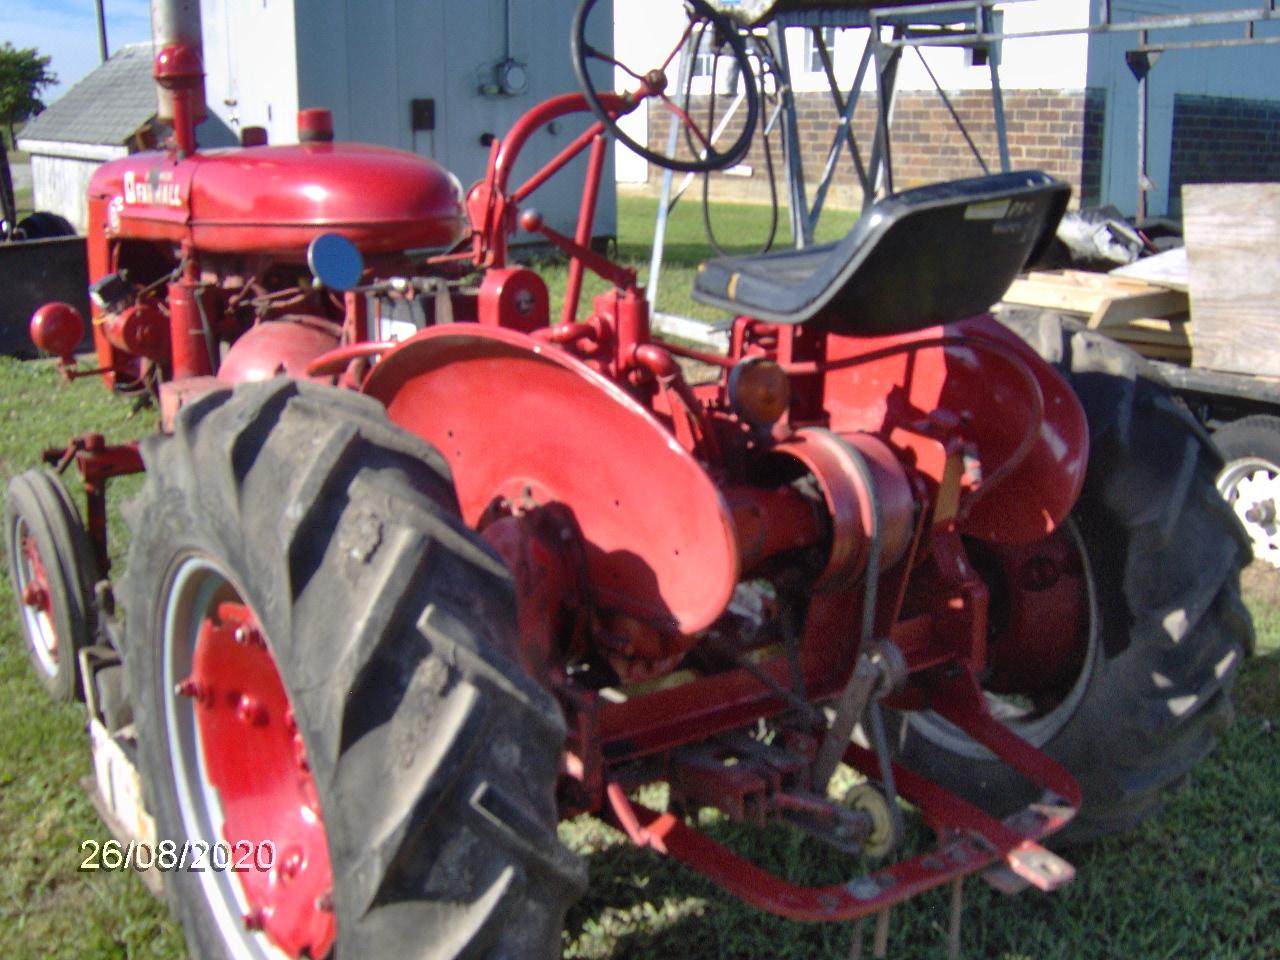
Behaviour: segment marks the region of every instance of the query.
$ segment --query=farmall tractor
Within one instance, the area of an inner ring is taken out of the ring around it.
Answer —
[[[4,534],[35,668],[58,698],[85,697],[111,826],[126,836],[173,850],[253,852],[257,869],[173,869],[162,878],[194,957],[558,956],[564,912],[589,882],[582,862],[557,839],[557,820],[590,813],[767,912],[818,923],[886,915],[919,893],[979,874],[1005,890],[1062,885],[1074,870],[1045,841],[1084,841],[1137,823],[1158,807],[1230,722],[1229,684],[1253,637],[1238,593],[1248,546],[1214,486],[1216,452],[1129,351],[1046,315],[996,321],[987,310],[1050,234],[1069,197],[1066,185],[1036,172],[1010,173],[908,190],[875,202],[843,240],[799,251],[709,261],[697,278],[695,297],[733,314],[727,355],[655,340],[636,275],[589,245],[608,139],[619,116],[656,102],[690,130],[693,157],[651,160],[701,169],[735,161],[752,135],[717,150],[670,91],[663,69],[629,70],[635,88],[624,94],[597,91],[588,67],[614,62],[585,41],[588,0],[574,18],[573,51],[584,90],[537,105],[492,146],[487,175],[465,195],[447,172],[415,154],[336,142],[324,111],[304,111],[298,144],[200,152],[201,59],[186,5],[159,8],[155,77],[172,102],[173,136],[166,149],[105,164],[89,191],[95,369],[77,370],[81,321],[68,306],[48,304],[32,318],[32,337],[78,375],[158,397],[162,429],[136,446],[88,435],[49,456],[83,476],[86,521],[51,472],[24,472],[9,487]],[[697,812],[763,825],[782,821],[849,856],[848,882],[809,888],[770,874],[699,829]],[[109,578],[105,492],[109,478],[145,470],[123,579]],[[547,227],[528,200],[583,153],[588,166],[576,236]],[[565,252],[569,289],[554,313],[540,274],[510,261],[517,226]],[[519,185],[511,175],[521,150],[540,127],[578,113],[591,125],[558,156]],[[686,0],[690,23],[709,23],[750,76],[741,33],[701,0]],[[902,852],[908,805],[937,838],[920,853]],[[580,305],[584,271],[613,287]],[[663,782],[666,809],[651,809],[636,789]],[[840,796],[830,782],[842,763],[858,773]],[[691,385],[684,361],[719,374]]]

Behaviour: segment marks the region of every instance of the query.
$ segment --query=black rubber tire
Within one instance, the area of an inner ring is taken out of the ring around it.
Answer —
[[[124,595],[128,613],[124,665],[140,741],[140,765],[159,839],[218,841],[185,836],[169,760],[160,645],[168,580],[184,557],[199,554],[224,572],[258,616],[296,716],[320,799],[331,858],[337,938],[333,955],[350,958],[559,957],[564,912],[586,885],[582,862],[557,842],[554,788],[566,729],[555,699],[522,672],[514,657],[515,615],[512,582],[502,562],[459,519],[447,467],[435,450],[388,422],[380,405],[358,395],[281,378],[203,397],[179,412],[173,436],[151,437],[142,446],[148,479],[128,514],[134,529]],[[232,955],[204,889],[193,875],[179,871],[165,877],[170,906],[182,922],[193,958]]]
[[[23,631],[34,670],[51,699],[70,703],[83,698],[79,667],[79,651],[94,642],[96,617],[93,587],[98,578],[97,567],[80,516],[61,481],[50,471],[33,469],[14,477],[9,485],[4,515],[5,545],[11,579],[20,611],[22,606],[19,578],[20,546],[16,538],[17,523],[22,522],[34,540],[50,587],[53,627],[59,644],[55,662],[44,664],[35,646],[40,642],[31,632],[31,625],[23,617]]]
[[[45,211],[37,211],[19,221],[17,225],[17,231],[24,238],[29,240],[57,238],[76,235],[76,231],[73,225],[67,220],[59,215]]]
[[[1094,584],[1098,643],[1075,688],[1076,702],[1041,747],[1070,771],[1083,789],[1082,811],[1053,842],[1066,846],[1129,829],[1159,808],[1166,791],[1182,782],[1232,720],[1230,689],[1236,669],[1253,645],[1252,623],[1240,597],[1239,570],[1250,556],[1246,537],[1213,484],[1222,462],[1206,432],[1147,372],[1145,361],[1129,350],[1053,313],[1011,310],[1000,318],[1064,375],[1081,399],[1090,429],[1090,454],[1083,493],[1072,515]],[[1035,799],[1036,790],[1001,763],[956,755],[920,733],[919,721],[902,725],[902,757],[907,764],[995,813],[1005,815]]]
[[[1245,504],[1236,507],[1236,487],[1244,471],[1261,469],[1280,477],[1280,417],[1262,414],[1245,417],[1219,427],[1213,434],[1213,438],[1223,456],[1225,463],[1217,478],[1218,491],[1227,499],[1250,535],[1257,558],[1273,566],[1280,567],[1280,520],[1273,511],[1280,505],[1273,502],[1269,517],[1257,521],[1246,516]]]

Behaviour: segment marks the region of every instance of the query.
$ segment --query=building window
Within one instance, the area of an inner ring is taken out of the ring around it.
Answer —
[[[692,70],[693,78],[711,77],[715,66],[715,52],[713,48],[713,31],[708,30],[697,35],[698,45],[694,55]]]
[[[693,78],[712,77],[715,66],[716,51],[714,49],[714,41],[715,31],[709,28],[705,29],[695,29],[695,35],[699,41],[699,47],[695,53],[692,68],[692,74]],[[719,6],[723,8],[731,8],[740,6],[740,0],[720,0]],[[723,52],[726,56],[732,55],[727,46]]]
[[[825,72],[823,66],[821,54],[812,29],[806,29],[805,34],[806,65],[808,72],[821,74]],[[834,65],[837,28],[833,27],[822,27],[820,30],[823,43]]]

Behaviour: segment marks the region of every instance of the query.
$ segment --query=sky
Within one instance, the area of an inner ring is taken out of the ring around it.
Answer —
[[[8,41],[20,49],[36,47],[42,55],[52,56],[50,68],[58,77],[59,85],[46,89],[42,96],[46,103],[52,103],[67,89],[100,63],[95,0],[0,0],[0,44]],[[103,0],[106,15],[108,47],[111,52],[126,43],[150,40],[150,0]]]

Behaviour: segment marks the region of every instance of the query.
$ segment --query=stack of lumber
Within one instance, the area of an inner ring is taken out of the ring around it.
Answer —
[[[1126,344],[1147,357],[1187,364],[1192,359],[1187,289],[1175,289],[1162,280],[1158,283],[1130,276],[1073,270],[1033,271],[1013,283],[1003,299],[1005,304],[1043,308],[1075,316],[1092,328]]]

